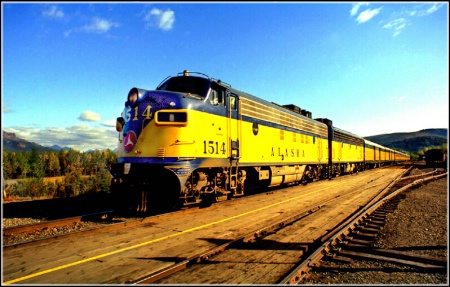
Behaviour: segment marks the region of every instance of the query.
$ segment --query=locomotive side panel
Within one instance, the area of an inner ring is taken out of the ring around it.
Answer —
[[[270,127],[262,124],[257,124],[258,132],[256,135],[253,133],[255,125],[254,123],[244,121],[242,124],[242,157],[239,164],[248,165],[263,165],[304,164],[313,163],[315,164],[326,163],[328,159],[327,152],[326,139],[317,136],[304,134],[299,132],[289,131],[279,128]]]
[[[325,125],[308,120],[300,116],[294,115],[263,103],[254,101],[244,97],[240,97],[241,111],[243,120],[242,127],[242,155],[241,164],[251,163],[280,165],[287,164],[318,164],[327,163],[328,159],[327,134]]]

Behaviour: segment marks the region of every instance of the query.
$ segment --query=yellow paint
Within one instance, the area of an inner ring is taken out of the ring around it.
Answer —
[[[148,124],[139,136],[137,144],[132,151],[128,153],[124,152],[123,145],[119,144],[118,157],[163,157],[181,157],[204,158],[228,158],[231,154],[231,140],[236,140],[240,135],[240,164],[250,163],[255,164],[262,163],[267,164],[289,164],[307,162],[317,162],[326,163],[328,159],[328,146],[325,139],[320,140],[316,137],[270,127],[259,125],[258,135],[253,135],[253,123],[235,120],[195,110],[188,110],[188,121],[186,126],[157,126],[154,121]],[[231,138],[227,137],[229,133],[235,135]],[[134,150],[139,150],[142,152],[138,154]]]
[[[363,161],[364,153],[363,147],[358,145],[345,143],[334,141],[332,142],[333,152],[333,162],[361,162]]]
[[[231,157],[231,140],[235,141],[239,139],[240,155],[239,164],[270,164],[277,165],[309,163],[319,163],[326,164],[328,160],[328,140],[313,136],[266,126],[258,125],[258,135],[253,135],[253,122],[246,122],[195,110],[186,110],[188,120],[186,126],[156,125],[154,120],[147,125],[141,133],[133,150],[127,154],[124,150],[122,142],[118,145],[117,157],[164,157],[205,158],[225,159]],[[362,162],[364,158],[364,147],[351,144],[332,141],[333,162]],[[381,160],[389,160],[389,155],[382,151]],[[373,156],[372,148],[366,156]],[[141,151],[136,154],[136,150]]]

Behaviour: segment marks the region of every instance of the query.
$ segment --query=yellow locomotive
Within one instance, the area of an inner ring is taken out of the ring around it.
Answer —
[[[305,183],[317,179],[329,178],[345,173],[356,172],[375,165],[372,161],[390,163],[410,159],[407,155],[403,158],[385,155],[387,149],[373,143],[369,143],[360,137],[332,126],[332,121],[327,119],[312,119],[311,113],[293,105],[280,106],[235,89],[228,84],[199,73],[184,72],[166,79],[154,90],[131,88],[121,117],[117,118],[116,128],[119,133],[117,159],[111,170],[113,177],[111,190],[123,199],[130,199],[125,203],[140,212],[161,208],[176,208],[183,204],[213,201],[243,195],[257,189],[289,183]],[[372,163],[365,166],[365,150],[375,146],[381,154],[374,158],[366,159]]]

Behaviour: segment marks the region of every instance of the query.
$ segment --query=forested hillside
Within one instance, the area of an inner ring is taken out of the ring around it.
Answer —
[[[45,147],[36,143],[30,142],[26,140],[22,139],[18,137],[13,133],[10,133],[3,131],[3,150],[5,150],[9,152],[14,152],[27,151],[31,152],[34,148],[35,149],[40,152],[45,151],[50,151],[53,150],[49,147]]]
[[[417,153],[421,150],[427,147],[435,146],[437,147],[448,143],[448,129],[425,129],[416,132],[404,133],[400,133],[384,134],[366,137],[366,139],[384,146],[391,148],[398,149],[409,152],[413,153]]]

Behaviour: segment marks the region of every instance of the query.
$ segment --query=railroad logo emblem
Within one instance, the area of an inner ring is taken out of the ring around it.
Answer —
[[[126,152],[130,152],[133,148],[136,143],[137,139],[136,134],[132,131],[131,131],[125,136],[124,141],[124,148]]]

